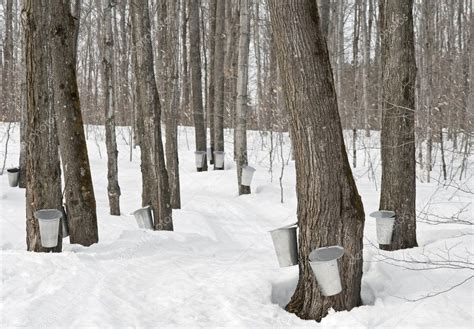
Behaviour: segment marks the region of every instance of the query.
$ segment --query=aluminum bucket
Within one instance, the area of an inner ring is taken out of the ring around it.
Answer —
[[[296,265],[298,264],[298,258],[297,235],[297,226],[287,226],[270,231],[273,242],[274,247],[278,261],[280,267],[286,267]]]
[[[246,186],[250,186],[252,181],[253,176],[256,170],[256,169],[250,166],[245,166],[242,170],[241,185]]]
[[[337,260],[344,254],[344,249],[339,246],[330,246],[316,249],[311,252],[309,256],[310,264],[321,292],[323,296],[332,296],[341,292],[342,290]]]
[[[205,161],[206,157],[205,159],[206,152],[204,151],[195,151],[195,159],[196,167],[201,170],[204,165]]]
[[[35,212],[34,217],[38,220],[41,240],[41,245],[46,248],[56,247],[58,243],[59,226],[61,217],[62,217],[62,212],[56,209],[43,209]]]
[[[224,162],[225,152],[221,151],[216,151],[214,152],[215,160],[214,158],[215,167],[218,169],[224,169]]]
[[[376,222],[377,242],[382,245],[390,245],[392,239],[393,229],[395,221],[395,212],[386,210],[382,210],[371,213],[370,216],[376,218]]]
[[[20,168],[16,167],[12,168],[7,169],[8,178],[10,187],[14,187],[18,186],[19,176],[20,172]]]
[[[150,206],[146,206],[146,207],[138,209],[132,213],[134,216],[139,227],[140,228],[149,229],[153,230],[153,220],[151,208]]]

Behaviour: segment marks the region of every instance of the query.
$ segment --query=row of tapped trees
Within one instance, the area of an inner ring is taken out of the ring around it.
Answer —
[[[353,168],[356,164],[356,142],[358,129],[381,129],[382,181],[380,208],[395,211],[397,216],[391,245],[381,248],[394,250],[416,246],[416,188],[415,133],[426,139],[426,168],[428,175],[432,166],[431,147],[437,132],[443,142],[443,128],[448,128],[448,139],[463,137],[463,147],[469,147],[472,95],[472,61],[466,60],[472,45],[472,5],[463,0],[451,1],[452,6],[435,5],[434,10],[413,0],[393,1],[388,0],[320,1],[308,0],[180,0],[104,0],[100,1],[24,0],[21,8],[24,37],[22,44],[25,72],[11,74],[12,50],[3,55],[2,73],[9,72],[1,87],[24,84],[26,106],[22,114],[22,152],[20,162],[24,173],[27,197],[27,250],[50,251],[41,247],[39,232],[33,213],[37,209],[66,207],[72,243],[88,245],[98,242],[97,218],[83,123],[105,123],[108,161],[108,192],[111,214],[120,215],[120,190],[117,174],[116,123],[130,126],[134,143],[141,149],[142,203],[153,208],[156,229],[173,230],[172,209],[180,207],[180,189],[177,132],[178,123],[195,125],[196,151],[224,151],[224,128],[233,126],[239,195],[251,192],[239,183],[242,169],[247,163],[246,131],[249,126],[271,135],[275,131],[290,131],[296,165],[297,179],[300,273],[298,285],[287,309],[303,318],[320,320],[330,309],[349,310],[359,305],[362,273],[362,242],[365,214],[352,174],[342,133],[344,127],[352,130]],[[333,297],[321,296],[307,257],[314,248],[339,244],[347,251],[341,260],[343,293]],[[451,58],[453,70],[462,72],[462,79],[453,75],[449,97],[442,97],[445,89],[439,81],[436,89],[431,68],[436,60],[440,67]],[[20,101],[8,91],[4,115],[11,120]],[[450,126],[434,125],[435,112],[446,108]],[[446,31],[434,31],[439,12],[458,19],[447,20]],[[351,56],[345,54],[348,16],[352,18]],[[5,47],[11,47],[13,20],[7,13]],[[415,26],[422,27],[425,48],[415,41]],[[5,0],[7,12],[14,12],[10,0]],[[445,34],[450,41],[435,43],[432,39],[442,40]],[[417,75],[416,57],[423,66]],[[439,98],[436,102],[432,91],[439,90]],[[62,250],[60,243],[53,251]]]

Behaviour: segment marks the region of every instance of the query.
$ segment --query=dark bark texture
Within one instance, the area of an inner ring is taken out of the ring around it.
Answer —
[[[289,112],[292,143],[295,153],[297,185],[297,211],[299,231],[299,281],[295,292],[286,309],[304,319],[314,319],[318,321],[332,308],[338,311],[349,310],[361,304],[360,293],[363,263],[362,258],[364,215],[362,203],[355,184],[346,154],[328,52],[324,36],[320,28],[316,1],[308,0],[268,0],[272,30],[274,35],[286,106]],[[343,292],[337,295],[329,297],[322,296],[310,266],[308,256],[315,248],[340,244],[345,250],[345,254],[339,261],[339,267]]]
[[[151,40],[151,32],[148,5],[148,0],[131,0],[132,38],[136,50],[135,54],[134,71],[136,81],[137,107],[137,120],[141,121],[139,126],[141,157],[142,185],[142,206],[150,205],[153,210],[155,221],[154,225],[156,230],[173,230],[172,215],[172,210],[170,202],[170,194],[167,171],[165,165],[163,145],[161,137],[161,107],[155,77],[153,65],[153,54]]]
[[[189,0],[189,25],[190,47],[191,82],[192,98],[192,106],[195,130],[196,151],[206,151],[206,129],[203,105],[202,90],[202,81],[200,45],[200,25],[199,2],[198,0]],[[199,171],[207,171],[207,158],[206,158],[203,166]]]
[[[105,120],[106,143],[107,155],[107,174],[108,184],[107,188],[108,194],[110,214],[120,216],[120,197],[121,193],[118,181],[118,154],[115,129],[115,101],[114,56],[114,37],[112,27],[112,10],[114,5],[111,0],[103,0],[103,13],[105,30],[103,34],[102,55],[103,53],[102,64],[102,78],[104,94]]]
[[[167,100],[165,103],[165,130],[166,142],[165,146],[166,160],[170,191],[170,202],[173,209],[179,209],[181,206],[179,168],[177,131],[179,98],[178,77],[178,65],[177,61],[179,57],[178,36],[179,29],[177,23],[178,9],[176,0],[162,0],[164,3],[164,7],[166,14],[161,22],[163,25],[164,35],[162,47],[163,59],[165,66],[164,70],[166,75],[165,87]],[[185,104],[186,108],[189,105]]]
[[[415,136],[414,123],[416,70],[414,46],[413,19],[412,12],[413,0],[394,1],[386,0],[380,0],[379,5],[381,32],[382,97],[382,130],[381,135],[382,175],[380,209],[396,211],[396,218],[391,245],[379,247],[386,250],[394,250],[408,248],[417,246],[416,235],[416,189]]]
[[[51,71],[50,58],[50,48],[48,44],[48,27],[50,23],[49,0],[27,0],[23,2],[22,15],[25,37],[27,96],[27,122],[25,135],[26,151],[26,235],[27,250],[39,252],[60,252],[62,248],[62,233],[59,229],[57,248],[45,248],[41,246],[41,241],[38,222],[34,217],[34,212],[41,209],[62,209],[61,175],[55,119],[53,109],[53,98],[50,80]]]
[[[49,28],[51,46],[52,72],[54,95],[54,108],[57,124],[61,157],[65,179],[65,188],[64,192],[71,244],[75,243],[87,246],[98,242],[98,235],[96,206],[85,137],[76,77],[75,54],[75,40],[76,22],[70,11],[69,2],[60,0],[50,1],[52,18],[54,17]]]

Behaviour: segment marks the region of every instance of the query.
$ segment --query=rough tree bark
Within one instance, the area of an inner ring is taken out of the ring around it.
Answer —
[[[250,186],[245,186],[241,185],[242,172],[242,168],[248,164],[247,153],[247,132],[248,90],[248,73],[249,53],[250,31],[249,2],[248,0],[240,0],[240,30],[238,56],[237,98],[236,111],[236,116],[237,120],[236,125],[236,137],[235,141],[236,149],[237,174],[239,195],[246,194],[250,194],[251,191]]]
[[[56,0],[51,3],[51,13],[54,19],[51,23],[50,29],[52,46],[51,50],[54,96],[54,109],[57,121],[60,150],[65,180],[65,196],[70,238],[71,243],[76,243],[88,246],[98,241],[98,235],[96,209],[96,205],[85,138],[76,77],[75,58],[75,19],[71,16],[69,3],[60,0]]]
[[[417,246],[416,235],[416,177],[414,120],[416,68],[414,46],[413,19],[412,10],[413,0],[396,1],[386,0],[380,0],[379,5],[381,32],[382,97],[382,126],[381,141],[382,171],[380,209],[396,211],[396,218],[391,245],[379,247],[386,250],[394,250],[413,247]],[[392,25],[394,21],[399,23],[395,29]]]
[[[216,10],[215,47],[215,57],[214,80],[215,85],[214,102],[214,147],[215,151],[224,151],[224,68],[225,46],[225,11],[226,1],[217,1]],[[224,168],[216,168],[214,163],[214,170]]]
[[[190,47],[191,82],[193,115],[194,121],[195,131],[196,151],[206,151],[206,128],[204,114],[202,94],[202,82],[200,44],[200,25],[199,0],[189,0],[189,25]],[[203,167],[197,171],[207,171],[207,159],[205,159]]]
[[[297,182],[299,241],[299,281],[295,292],[286,308],[302,318],[319,320],[326,315],[329,309],[342,310],[349,310],[361,303],[360,292],[362,273],[362,243],[364,220],[364,210],[350,168],[343,139],[328,51],[320,28],[316,1],[308,0],[268,0],[272,29],[274,34],[286,105],[290,115],[291,135],[295,154]],[[338,295],[324,298],[320,293],[308,260],[309,253],[315,248],[340,244],[345,250],[345,254],[339,261],[343,291]]]
[[[22,15],[25,37],[27,96],[27,115],[28,121],[26,127],[26,203],[26,235],[27,250],[41,252],[55,251],[59,253],[62,249],[62,231],[59,229],[58,244],[55,248],[43,248],[41,244],[38,222],[34,217],[34,212],[41,209],[62,209],[61,174],[58,150],[58,143],[51,90],[50,76],[51,72],[48,28],[50,24],[50,0],[26,0],[23,2]]]
[[[110,0],[103,0],[103,6],[104,24],[105,30],[103,34],[102,68],[103,72],[102,79],[104,94],[105,120],[106,145],[107,153],[107,174],[108,184],[107,188],[108,194],[110,213],[112,215],[120,215],[120,197],[121,193],[118,181],[118,164],[117,162],[118,154],[115,129],[115,111],[114,60],[114,38],[112,28],[112,11],[115,4]]]
[[[153,63],[153,54],[150,34],[151,32],[148,4],[148,0],[132,0],[130,4],[131,9],[132,35],[133,44],[135,48],[134,71],[136,81],[137,107],[137,120],[141,122],[139,126],[141,157],[142,185],[142,206],[150,205],[153,210],[155,222],[154,226],[156,230],[173,230],[172,215],[167,171],[165,166],[164,153],[161,135],[161,106],[156,84]]]
[[[180,188],[179,167],[177,133],[179,97],[178,79],[179,75],[177,62],[179,57],[178,38],[179,27],[178,26],[179,21],[177,17],[179,13],[176,0],[161,0],[166,2],[165,28],[163,32],[166,33],[164,48],[164,61],[166,65],[165,71],[167,72],[166,77],[167,102],[165,102],[165,130],[166,142],[165,146],[166,162],[169,180],[170,192],[170,201],[173,209],[177,209],[181,208]]]

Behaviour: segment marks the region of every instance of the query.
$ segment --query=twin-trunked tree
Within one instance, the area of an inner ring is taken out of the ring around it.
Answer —
[[[172,208],[170,202],[168,175],[165,165],[163,145],[161,137],[161,107],[154,72],[148,0],[132,0],[130,4],[131,11],[132,37],[134,48],[132,52],[136,85],[138,120],[142,121],[138,124],[141,155],[142,187],[142,206],[150,205],[153,210],[156,230],[173,230],[172,215]]]
[[[76,78],[75,56],[76,50],[77,21],[71,14],[69,4],[63,1],[24,0],[22,14],[25,32],[27,76],[27,125],[26,134],[27,162],[26,185],[27,249],[35,251],[48,251],[41,247],[38,224],[33,215],[34,211],[47,208],[62,209],[58,145],[61,156],[65,178],[64,194],[69,224],[70,242],[88,246],[98,241],[97,221],[95,200],[85,139]],[[61,251],[61,234],[58,235],[59,242],[54,251]]]

